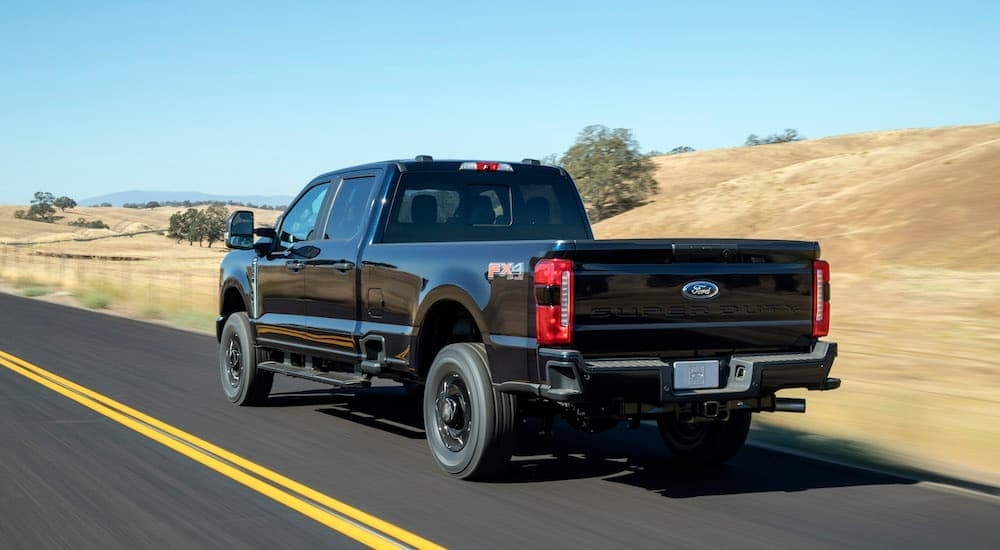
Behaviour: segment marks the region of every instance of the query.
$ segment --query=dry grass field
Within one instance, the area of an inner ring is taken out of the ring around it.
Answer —
[[[217,307],[218,265],[226,250],[222,243],[216,243],[211,247],[176,243],[155,230],[165,230],[171,214],[182,209],[170,207],[140,209],[79,207],[60,214],[64,218],[52,224],[14,219],[15,207],[0,206],[0,272],[7,285],[24,294],[44,296],[48,299],[81,304],[115,313],[152,320],[159,320],[197,330],[212,330]],[[90,220],[101,219],[110,229],[82,229],[65,224],[81,217]],[[259,209],[255,214],[260,224],[273,223],[279,212]],[[35,243],[29,246],[16,246],[8,243]]]
[[[595,225],[598,238],[647,237],[721,237],[819,240],[833,269],[833,328],[830,338],[842,344],[834,373],[845,381],[836,392],[809,393],[809,414],[760,415],[764,423],[815,434],[820,445],[859,442],[901,462],[1000,485],[1000,292],[1000,123],[992,125],[867,133],[791,143],[689,153],[655,158],[659,191],[645,206]],[[123,314],[209,329],[214,317],[219,260],[225,249],[176,244],[160,235],[116,236],[125,233],[164,228],[175,209],[75,208],[55,225],[13,219],[14,207],[0,207],[0,242],[32,242],[32,247],[0,247],[0,271],[7,287],[27,295],[47,292],[50,299],[73,300]],[[110,230],[81,230],[64,224],[80,217],[105,220]],[[277,213],[265,210],[257,214],[261,222],[273,221]],[[109,238],[84,242],[71,239],[102,236]]]

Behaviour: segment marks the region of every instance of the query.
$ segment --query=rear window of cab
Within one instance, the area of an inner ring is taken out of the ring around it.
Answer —
[[[588,239],[586,224],[573,183],[569,178],[555,174],[528,174],[513,172],[452,171],[403,172],[394,197],[382,241],[387,243],[508,240]]]

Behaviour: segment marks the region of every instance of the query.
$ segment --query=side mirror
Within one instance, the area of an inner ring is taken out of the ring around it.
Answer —
[[[253,238],[254,234],[254,216],[253,212],[244,210],[239,210],[232,213],[227,220],[225,240],[226,246],[231,249],[248,250],[254,248]]]
[[[300,257],[308,259],[312,259],[316,257],[321,253],[321,249],[315,246],[307,245],[297,248],[293,248],[289,249],[289,253],[296,257]]]
[[[256,252],[258,256],[265,256],[273,252],[275,247],[275,243],[277,239],[277,235],[275,229],[271,227],[259,227],[254,230],[256,235],[260,237],[253,244],[253,248]]]

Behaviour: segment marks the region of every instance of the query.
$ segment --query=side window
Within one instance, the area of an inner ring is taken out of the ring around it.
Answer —
[[[313,239],[313,230],[331,183],[327,182],[311,187],[282,217],[279,233],[279,243],[282,248],[287,248],[296,242]]]
[[[324,238],[332,240],[350,240],[357,236],[363,229],[363,225],[371,208],[371,195],[375,187],[376,176],[366,176],[343,180],[338,189],[327,225]]]

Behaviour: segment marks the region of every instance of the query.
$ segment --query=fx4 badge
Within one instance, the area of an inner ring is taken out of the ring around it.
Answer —
[[[524,276],[524,266],[523,262],[492,262],[488,264],[487,275],[487,279],[492,281],[496,278],[503,278],[518,281],[523,280]]]

